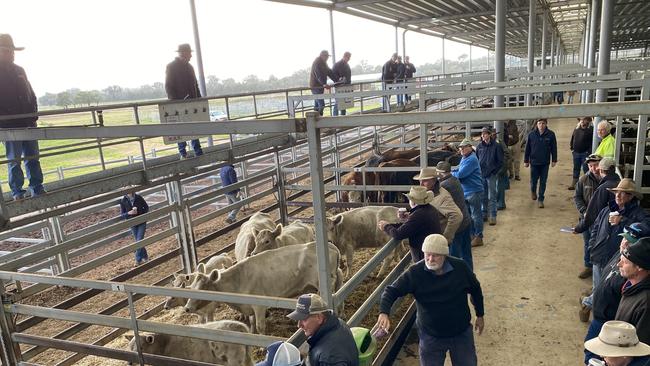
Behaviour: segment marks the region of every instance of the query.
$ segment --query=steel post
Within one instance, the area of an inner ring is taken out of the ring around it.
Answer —
[[[406,37],[405,39],[406,34],[408,31],[408,29],[405,29],[402,33],[402,54],[405,59],[406,55]]]
[[[334,29],[333,10],[331,9],[328,10],[329,14],[330,35],[331,43],[332,63],[333,64],[335,63],[337,59],[336,60],[335,39]]]
[[[395,31],[395,35],[394,39],[395,43],[395,53],[399,53],[399,49],[398,40],[399,36],[398,35],[398,26],[396,26],[394,27]]]
[[[505,78],[505,30],[506,8],[506,0],[496,0],[495,15],[495,63],[494,82],[502,82]],[[494,121],[494,126],[500,139],[503,140],[503,133],[504,125],[503,121]],[[494,95],[494,108],[499,108],[504,107],[504,101],[505,97],[502,95]]]
[[[554,29],[551,29],[551,35],[550,54],[550,66],[553,67],[555,66],[555,57],[556,39],[555,41],[556,35]]]
[[[469,71],[471,74],[472,70],[472,46],[470,43],[469,48]]]
[[[12,340],[12,334],[15,330],[15,324],[10,312],[6,311],[11,307],[12,301],[11,296],[5,292],[5,282],[0,279],[0,296],[2,303],[0,306],[0,328],[2,336],[2,365],[17,365],[22,359],[20,346]]]
[[[278,196],[278,211],[281,223],[284,225],[288,225],[288,215],[286,203],[286,199],[284,183],[284,174],[282,171],[282,163],[280,154],[278,148],[274,152],[274,157],[276,168],[276,185]],[[337,182],[337,185],[341,184]]]
[[[548,15],[546,11],[545,11],[542,16],[542,30],[541,51],[541,68],[542,70],[546,69],[546,53],[547,49],[546,46]]]
[[[142,347],[141,340],[139,336],[139,329],[137,321],[137,316],[134,305],[133,296],[131,292],[127,293],[129,311],[132,329],[133,329],[136,346],[136,352],[138,353],[138,357],[140,365],[143,366],[145,365],[144,361],[144,357],[142,351]]]
[[[595,66],[596,35],[598,31],[599,17],[600,11],[599,0],[592,0],[591,12],[590,29],[589,36],[588,49],[587,68],[594,68]],[[593,97],[594,95],[593,90],[587,90],[586,94],[586,98],[585,102],[589,103],[593,102]],[[594,136],[596,136],[596,129],[594,129]]]
[[[634,166],[634,173],[633,177],[638,189],[643,187],[643,176],[645,164],[645,152],[647,139],[648,115],[639,115],[639,118],[637,126],[637,138],[635,155]],[[650,79],[644,75],[644,84],[641,91],[640,101],[646,100],[650,99]]]
[[[527,72],[532,74],[534,71],[535,49],[535,43],[536,23],[537,17],[536,10],[537,0],[529,0],[529,24],[528,33]],[[531,92],[526,95],[526,106],[532,106],[533,95]],[[532,80],[531,76],[528,80]]]
[[[446,70],[445,65],[446,62],[445,57],[445,37],[443,37],[442,40],[442,73],[443,75],[446,74]]]
[[[193,32],[195,46],[196,58],[198,73],[199,88],[202,96],[207,96],[206,84],[205,79],[203,67],[202,55],[201,46],[198,27],[198,23],[196,13],[195,0],[190,0],[190,7],[192,20]]]
[[[613,16],[614,0],[602,0],[602,6],[600,28],[598,68],[598,76],[607,75],[610,71],[611,41]],[[607,89],[597,89],[595,103],[602,103],[607,101]],[[598,145],[599,141],[596,128],[594,128],[594,134],[592,142],[592,151],[595,151]],[[602,116],[596,116],[595,121],[595,126],[602,120]]]
[[[179,243],[181,250],[182,262],[185,273],[191,273],[196,267],[196,254],[194,247],[191,224],[187,222],[187,218],[184,212],[185,210],[183,206],[183,196],[184,196],[181,183],[180,178],[171,182],[173,197],[173,202],[177,205],[176,209],[172,211],[172,215],[176,216],[177,227],[178,231]]]

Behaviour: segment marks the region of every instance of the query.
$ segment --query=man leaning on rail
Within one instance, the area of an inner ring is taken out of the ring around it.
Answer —
[[[25,48],[15,46],[12,37],[8,34],[0,34],[0,115],[14,115],[34,113],[38,111],[36,96],[28,80],[24,69],[14,63],[14,52]],[[8,182],[14,200],[24,199],[26,192],[23,188],[24,180],[24,174],[19,164],[23,158],[32,198],[45,193],[43,186],[43,176],[39,160],[39,150],[38,141],[32,140],[30,141],[4,141],[8,163]],[[37,116],[5,120],[0,120],[0,128],[23,128],[36,127]]]
[[[433,234],[426,237],[422,246],[424,259],[411,266],[392,284],[386,287],[382,295],[377,326],[386,331],[390,328],[389,316],[393,303],[399,298],[411,293],[416,300],[417,312],[416,324],[418,329],[420,366],[444,366],[447,351],[449,351],[453,366],[476,366],[477,361],[470,310],[467,297],[469,293],[476,313],[476,319],[474,327],[480,336],[484,330],[484,311],[483,296],[480,284],[473,272],[463,260],[449,256],[448,244],[443,235]]]

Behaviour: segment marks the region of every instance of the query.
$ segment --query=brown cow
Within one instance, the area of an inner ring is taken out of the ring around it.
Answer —
[[[412,178],[418,173],[416,172],[375,172],[376,176],[375,180],[377,185],[418,185]],[[418,166],[416,163],[408,159],[397,159],[379,164],[379,168],[388,167],[414,167]],[[386,203],[405,202],[399,198],[403,196],[398,193],[400,192],[381,191],[380,196],[382,202]]]
[[[363,185],[363,176],[361,172],[349,172],[341,177],[341,185]],[[363,194],[363,191],[341,191],[341,202],[352,202],[359,203],[363,202],[362,198]],[[375,185],[375,173],[366,172],[365,174],[366,178],[365,183],[367,185]],[[377,195],[375,191],[366,191],[366,198],[368,202],[377,202]]]

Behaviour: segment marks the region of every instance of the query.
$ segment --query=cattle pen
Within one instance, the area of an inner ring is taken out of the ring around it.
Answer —
[[[225,331],[206,331],[200,328],[151,320],[162,311],[162,297],[172,296],[291,309],[295,306],[295,299],[190,290],[165,287],[174,272],[190,273],[198,264],[215,255],[232,251],[232,236],[227,236],[244,221],[228,225],[216,224],[231,208],[240,206],[272,213],[282,224],[296,218],[313,219],[316,230],[320,279],[319,291],[332,308],[342,303],[364,282],[398,243],[391,241],[375,253],[333,294],[329,289],[325,220],[327,208],[357,207],[371,203],[334,203],[338,191],[406,191],[409,187],[357,184],[350,186],[341,185],[341,174],[354,171],[414,171],[420,168],[372,168],[359,165],[366,156],[377,149],[420,148],[422,166],[427,166],[426,150],[439,146],[441,141],[430,141],[431,136],[461,135],[471,137],[476,127],[498,121],[595,115],[614,119],[620,135],[626,127],[638,130],[634,138],[618,135],[617,157],[636,146],[626,174],[643,183],[647,117],[650,112],[650,90],[644,73],[650,66],[646,61],[612,63],[615,74],[604,76],[583,76],[584,68],[564,65],[530,74],[516,69],[506,73],[508,81],[492,82],[493,72],[426,78],[409,87],[415,97],[414,113],[384,114],[363,114],[340,117],[321,117],[311,112],[303,113],[313,96],[287,95],[286,117],[264,120],[243,119],[220,123],[198,122],[188,126],[166,126],[138,124],[138,109],[149,103],[84,108],[66,113],[102,114],[107,121],[89,128],[59,127],[1,131],[3,140],[92,139],[93,145],[68,149],[100,149],[114,143],[138,144],[142,153],[136,163],[49,184],[47,196],[16,203],[6,195],[0,207],[4,230],[0,238],[29,244],[0,257],[3,305],[0,321],[3,340],[3,364],[40,364],[39,358],[52,349],[65,350],[65,356],[50,358],[48,364],[71,365],[87,355],[160,365],[186,365],[199,363],[134,352],[106,346],[126,331],[164,333],[261,347],[288,336],[255,335]],[[181,161],[175,156],[147,157],[142,142],[149,138],[181,135],[189,128],[197,135],[228,136],[205,150],[204,156]],[[518,101],[534,95],[570,90],[610,90],[613,102],[604,104],[553,106],[522,106]],[[86,226],[72,227],[74,221],[113,210],[117,201],[132,185],[154,202],[149,213],[127,222],[105,214]],[[382,290],[409,264],[406,256],[381,281],[375,280],[373,289],[346,319],[350,325],[360,325],[377,302]],[[169,242],[147,263],[101,279],[93,271],[103,266],[116,266],[139,247],[160,245]],[[223,205],[223,194],[234,187],[221,188],[215,172],[226,163],[236,163],[243,179],[235,186],[245,189],[245,199],[233,205]],[[382,365],[399,346],[399,339],[413,317],[412,307],[374,362]],[[154,234],[136,243],[113,244],[128,235],[128,228],[143,221],[158,228]],[[127,126],[111,126],[109,116],[112,109],[133,109],[134,120]],[[514,101],[508,108],[473,109],[498,94]],[[396,92],[362,89],[344,96],[363,101]],[[97,339],[78,339],[84,330],[94,326],[106,330]],[[109,299],[102,309],[80,307],[100,297]],[[47,296],[59,291],[71,295],[57,303],[47,303]],[[301,343],[298,332],[290,340]],[[649,185],[643,185],[643,193],[650,193]]]

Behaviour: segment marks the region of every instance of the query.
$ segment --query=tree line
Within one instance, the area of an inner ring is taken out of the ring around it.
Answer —
[[[107,103],[166,98],[165,88],[163,82],[156,82],[133,88],[123,87],[116,85],[109,86],[101,90],[81,90],[77,88],[73,88],[57,93],[48,92],[39,98],[39,106],[57,106],[65,108],[96,105],[103,102]],[[206,80],[206,87],[208,96],[222,95],[294,88],[308,86],[310,68],[306,68],[297,71],[289,76],[278,78],[272,75],[266,80],[252,74],[239,81],[232,78],[221,79],[213,75],[208,76]],[[469,60],[467,55],[463,54],[456,60],[446,60],[445,67],[445,73],[451,73],[469,71]],[[352,75],[376,74],[381,72],[382,65],[369,65],[366,60],[361,60],[356,66],[352,67]],[[416,66],[417,70],[416,76],[440,74],[442,70],[442,59],[435,62]],[[487,68],[487,57],[472,59],[472,70],[483,70]],[[490,66],[494,65],[491,60]],[[508,58],[505,63],[508,65]]]

